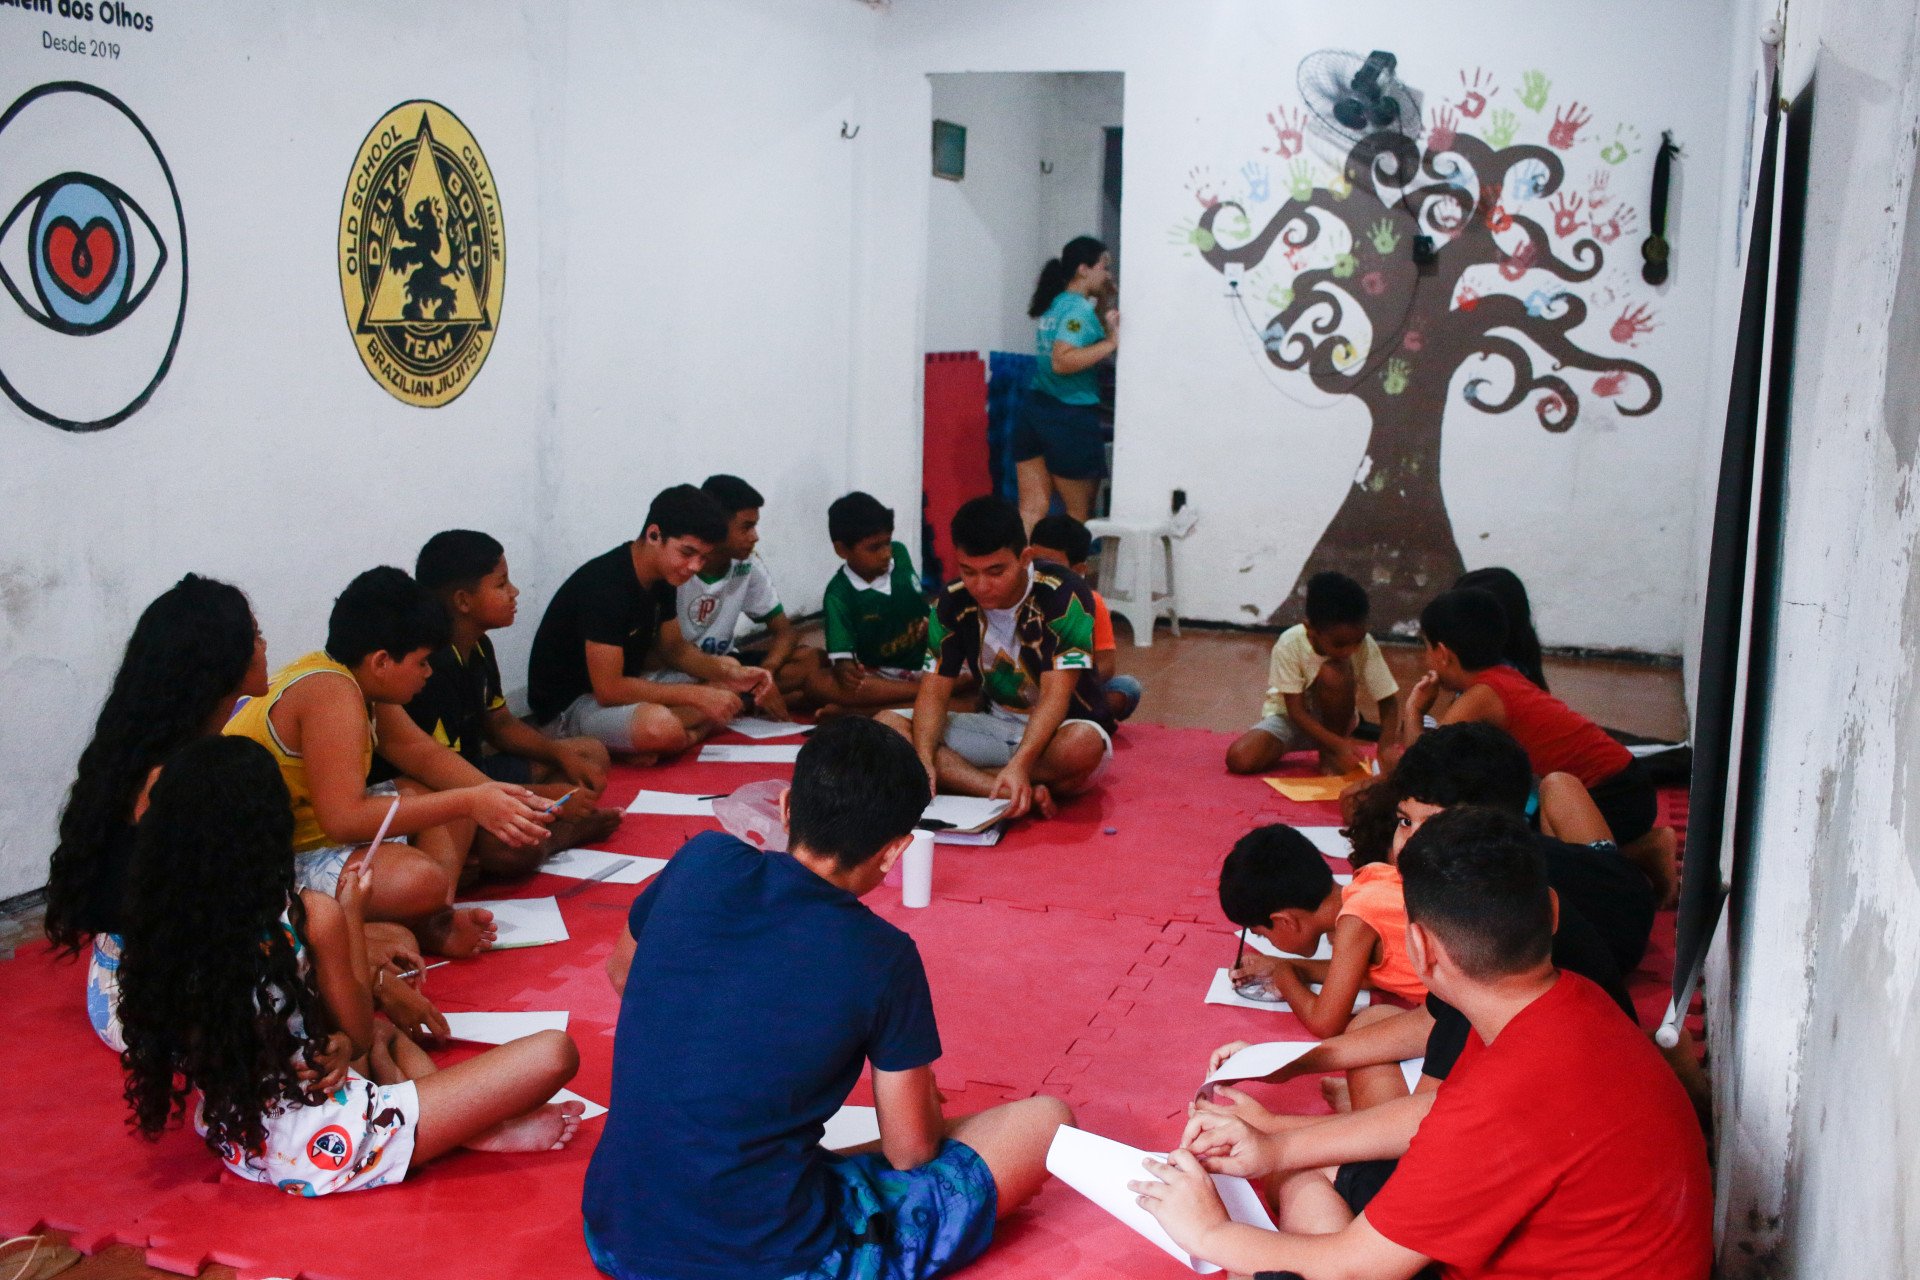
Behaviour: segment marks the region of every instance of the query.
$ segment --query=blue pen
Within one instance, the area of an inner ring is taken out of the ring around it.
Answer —
[[[578,792],[578,787],[570,790],[549,805],[543,812],[543,816],[551,815],[561,807]]]

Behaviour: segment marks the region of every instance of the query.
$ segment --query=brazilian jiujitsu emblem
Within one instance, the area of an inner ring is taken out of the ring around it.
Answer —
[[[459,396],[477,375],[490,349],[499,320],[505,273],[504,228],[497,191],[478,143],[458,118],[438,103],[412,100],[389,111],[369,132],[354,163],[342,207],[339,250],[341,281],[346,317],[363,364],[378,383],[403,402],[422,407],[442,406]]]

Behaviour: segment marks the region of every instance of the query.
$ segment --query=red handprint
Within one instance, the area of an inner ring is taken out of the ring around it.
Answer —
[[[1532,268],[1536,254],[1533,240],[1529,240],[1504,257],[1499,267],[1500,275],[1508,281],[1517,281]]]
[[[1288,246],[1283,251],[1283,256],[1290,269],[1298,272],[1302,267],[1304,259],[1300,249],[1294,246]]]
[[[1471,287],[1462,285],[1457,300],[1457,305],[1460,310],[1471,311],[1476,308],[1480,297],[1478,291]]]
[[[1498,233],[1508,230],[1513,226],[1513,217],[1504,205],[1494,200],[1490,195],[1484,220],[1489,230]]]
[[[1307,117],[1302,109],[1282,107],[1268,113],[1267,120],[1276,133],[1275,145],[1266,149],[1284,159],[1289,159],[1300,154],[1304,144],[1303,131]]]
[[[1424,338],[1419,330],[1408,330],[1402,337],[1402,347],[1409,352],[1414,353],[1421,351],[1424,345]]]
[[[1550,206],[1554,215],[1554,227],[1556,235],[1563,238],[1572,234],[1578,229],[1581,221],[1579,213],[1583,205],[1583,199],[1577,194],[1562,193]]]
[[[1379,296],[1385,292],[1387,285],[1384,275],[1376,270],[1365,274],[1362,278],[1361,282],[1363,290],[1371,296]]]
[[[1589,180],[1588,202],[1596,211],[1609,199],[1610,170],[1598,170],[1591,174]]]
[[[1626,308],[1611,326],[1610,335],[1616,342],[1629,345],[1637,345],[1636,339],[1657,327],[1653,314],[1647,306],[1643,304]]]
[[[1596,379],[1593,385],[1593,392],[1597,397],[1610,398],[1620,394],[1624,391],[1628,374],[1623,370],[1617,370],[1603,375]]]
[[[1219,197],[1213,192],[1215,181],[1209,169],[1204,166],[1198,166],[1189,170],[1188,188],[1202,208],[1212,208],[1220,203]]]
[[[1555,121],[1550,129],[1548,137],[1549,145],[1562,150],[1569,150],[1577,140],[1580,130],[1592,119],[1591,112],[1576,101],[1556,113]]]
[[[1492,85],[1491,76],[1482,69],[1477,68],[1470,82],[1464,69],[1459,73],[1464,92],[1459,108],[1460,115],[1468,119],[1478,119],[1485,109],[1490,98],[1498,94],[1498,88]]]
[[[1634,229],[1636,221],[1635,212],[1631,206],[1621,204],[1614,206],[1614,211],[1604,218],[1595,217],[1591,223],[1594,235],[1602,244],[1611,244]]]
[[[1432,113],[1432,124],[1428,141],[1428,147],[1431,154],[1452,150],[1456,144],[1458,117],[1453,110],[1446,108],[1436,108]]]

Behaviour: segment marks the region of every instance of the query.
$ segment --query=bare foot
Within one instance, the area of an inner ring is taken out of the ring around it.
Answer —
[[[1677,905],[1678,894],[1677,853],[1677,835],[1671,827],[1657,827],[1622,848],[1621,852],[1648,878],[1660,900],[1662,909],[1670,909]]]
[[[1335,1113],[1351,1113],[1352,1107],[1349,1084],[1343,1076],[1329,1076],[1321,1079],[1320,1086],[1323,1098]]]
[[[1055,815],[1057,807],[1048,787],[1044,785],[1035,785],[1032,790],[1032,805],[1039,813],[1042,818],[1051,818]]]
[[[463,1144],[471,1149],[492,1152],[536,1152],[562,1149],[572,1140],[579,1126],[584,1107],[578,1100],[562,1103],[547,1103],[517,1118],[509,1120]]]
[[[445,912],[420,932],[422,943],[429,952],[453,958],[464,958],[490,949],[497,935],[492,911],[482,908],[464,908]]]
[[[565,817],[556,819],[541,846],[541,856],[543,860],[560,851],[601,840],[617,829],[624,818],[624,811],[616,808],[594,808],[583,817]]]

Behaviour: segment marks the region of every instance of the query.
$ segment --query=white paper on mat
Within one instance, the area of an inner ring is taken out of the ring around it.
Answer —
[[[1196,1259],[1179,1248],[1149,1212],[1139,1206],[1137,1196],[1126,1183],[1150,1178],[1142,1163],[1148,1157],[1164,1160],[1165,1156],[1147,1152],[1065,1125],[1056,1131],[1046,1159],[1048,1171],[1195,1273],[1210,1274],[1221,1270],[1216,1265]],[[1243,1178],[1215,1174],[1211,1176],[1232,1221],[1274,1230],[1274,1225],[1256,1190]]]
[[[1249,930],[1247,934],[1247,943],[1248,947],[1270,957],[1290,959],[1306,958],[1316,960],[1330,960],[1332,956],[1332,948],[1330,936],[1323,934],[1317,948],[1310,956],[1302,957],[1286,952],[1273,943]]]
[[[541,865],[543,872],[574,879],[595,880],[611,884],[636,884],[644,882],[666,865],[666,860],[621,854],[600,850],[577,848],[558,852]]]
[[[999,819],[1010,805],[1009,801],[966,796],[941,795],[935,797],[922,813],[921,821],[936,820],[948,823],[958,831],[970,833]]]
[[[454,904],[457,908],[484,908],[493,912],[497,935],[492,949],[501,950],[552,944],[568,940],[570,935],[564,923],[556,898],[550,897],[528,899],[467,901]]]
[[[445,1014],[453,1039],[479,1044],[500,1045],[543,1030],[566,1030],[569,1018],[568,1010],[529,1012],[518,1011],[500,1012],[449,1012]]]
[[[642,789],[625,809],[631,814],[713,817],[713,800],[699,795]]]
[[[728,723],[726,730],[757,740],[786,737],[810,733],[816,725],[776,721],[761,717],[743,716]]]
[[[1400,1064],[1403,1075],[1410,1093],[1416,1089],[1423,1074],[1424,1062],[1424,1057],[1404,1061]]]
[[[754,763],[793,763],[801,750],[799,744],[723,744],[707,743],[698,757],[701,762]]]
[[[1205,997],[1206,1003],[1223,1005],[1272,1012],[1290,1012],[1290,1005],[1285,1001],[1268,1002],[1249,999],[1238,994],[1234,989],[1229,968],[1218,969]],[[1356,993],[1354,1011],[1366,1008],[1370,1003],[1370,993],[1364,989]],[[1319,989],[1317,985],[1313,987],[1317,994]]]
[[[1291,1063],[1318,1046],[1319,1041],[1301,1041],[1297,1042],[1271,1042],[1252,1045],[1232,1055],[1207,1077],[1205,1084],[1260,1079]]]
[[[1343,859],[1349,858],[1352,852],[1350,843],[1337,826],[1302,826],[1295,829],[1305,836],[1325,856]]]
[[[837,1152],[876,1141],[881,1138],[876,1109],[872,1107],[845,1105],[827,1121],[820,1145],[827,1150]]]
[[[562,1088],[549,1101],[553,1103],[562,1103],[570,1101],[581,1102],[585,1108],[581,1117],[583,1121],[590,1120],[607,1112],[608,1108],[589,1099],[569,1089]]]
[[[1684,743],[1647,743],[1626,746],[1629,753],[1636,758],[1644,758],[1672,750],[1684,745]]]

